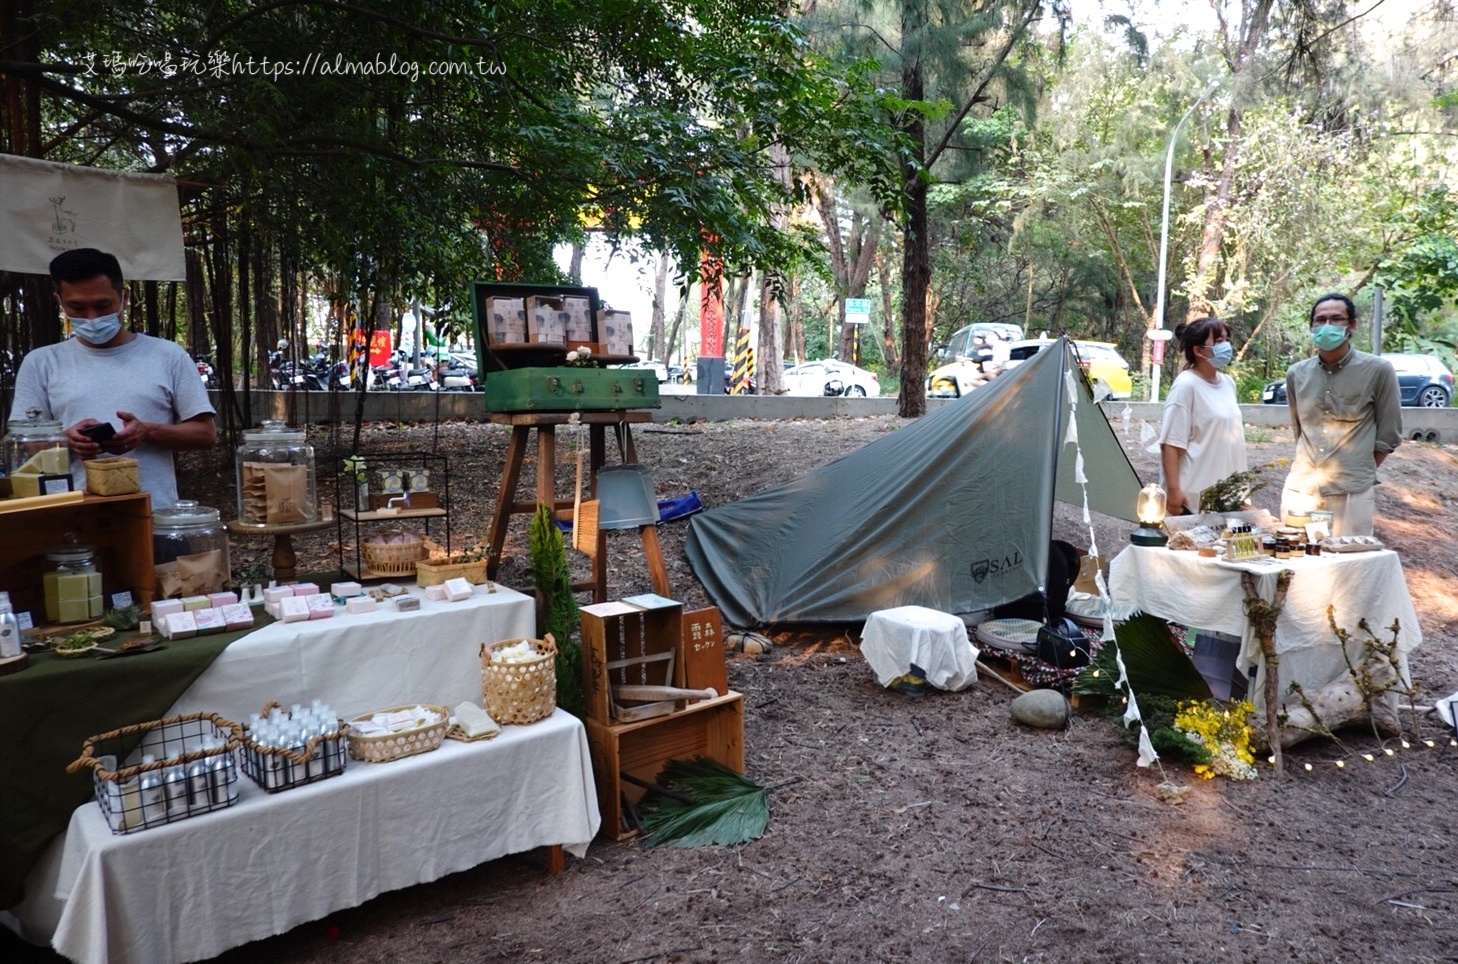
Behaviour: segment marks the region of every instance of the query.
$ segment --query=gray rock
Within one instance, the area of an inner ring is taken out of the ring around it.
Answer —
[[[1070,711],[1068,701],[1063,694],[1051,689],[1038,689],[1026,693],[1016,698],[1011,705],[1011,714],[1016,721],[1029,726],[1048,729],[1063,729],[1068,723]]]

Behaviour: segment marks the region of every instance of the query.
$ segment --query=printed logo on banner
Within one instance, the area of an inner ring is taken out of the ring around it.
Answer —
[[[1001,576],[1007,573],[1021,568],[1023,561],[1020,550],[1014,550],[1012,554],[998,558],[985,558],[971,562],[970,573],[975,583],[980,584],[990,576]]]

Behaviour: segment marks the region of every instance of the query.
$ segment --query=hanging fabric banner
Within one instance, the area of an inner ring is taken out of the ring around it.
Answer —
[[[114,254],[120,262],[127,280],[185,281],[181,216],[176,184],[170,176],[112,171],[0,154],[0,270],[46,275],[50,261],[63,251],[92,247]]]

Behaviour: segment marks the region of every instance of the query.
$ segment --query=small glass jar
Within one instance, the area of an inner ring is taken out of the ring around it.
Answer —
[[[39,412],[33,410],[24,418],[11,419],[7,424],[7,432],[4,442],[5,474],[12,474],[24,466],[34,474],[57,475],[70,474],[69,442],[60,422],[40,417]]]
[[[49,622],[62,624],[86,622],[100,617],[103,611],[102,576],[96,565],[94,550],[91,546],[68,544],[48,550],[45,555],[49,569],[42,575],[46,615]]]
[[[318,516],[314,451],[302,429],[290,429],[283,421],[265,421],[260,428],[243,432],[244,439],[237,451],[238,521],[242,525],[260,528],[315,522]]]
[[[201,505],[191,500],[179,500],[170,507],[153,511],[153,550],[154,564],[159,565],[176,561],[180,557],[197,555],[215,550],[221,553],[220,572],[231,573],[228,536],[217,509]]]

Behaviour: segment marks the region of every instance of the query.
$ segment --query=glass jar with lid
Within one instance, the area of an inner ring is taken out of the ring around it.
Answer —
[[[37,409],[26,412],[26,417],[9,419],[4,443],[5,473],[9,475],[21,470],[40,475],[57,475],[70,473],[69,442],[60,421],[44,418]]]
[[[47,620],[52,623],[78,623],[100,618],[103,610],[102,576],[96,565],[94,547],[72,543],[52,548],[45,553],[48,569],[42,577]]]
[[[228,535],[217,509],[201,505],[191,500],[179,500],[168,508],[155,510],[152,516],[154,565],[158,568],[159,598],[166,598],[174,594],[163,589],[174,569],[178,570],[176,582],[180,591],[183,587],[196,589],[193,593],[221,591],[231,572]]]
[[[318,515],[314,452],[303,430],[290,428],[282,421],[264,421],[259,429],[243,431],[244,439],[237,451],[238,523],[259,528],[315,522]]]

